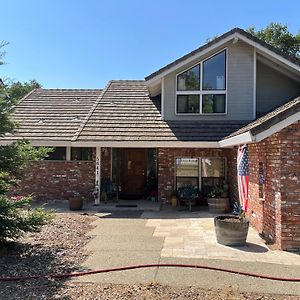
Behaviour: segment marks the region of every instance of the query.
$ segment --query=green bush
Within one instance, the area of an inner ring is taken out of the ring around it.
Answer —
[[[23,235],[26,232],[38,232],[41,228],[41,226],[46,224],[51,221],[54,217],[53,211],[47,211],[42,208],[31,208],[30,202],[31,204],[32,197],[28,196],[24,197],[21,196],[9,198],[3,195],[0,195],[0,245],[10,240],[16,239]]]

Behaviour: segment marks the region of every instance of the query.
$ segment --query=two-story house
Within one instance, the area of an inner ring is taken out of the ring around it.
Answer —
[[[16,108],[12,118],[21,125],[16,133],[1,138],[2,144],[25,138],[35,146],[51,146],[55,149],[46,160],[32,163],[18,189],[19,193],[34,193],[43,200],[56,199],[67,199],[74,190],[89,198],[95,185],[99,187],[104,178],[110,178],[119,188],[121,198],[138,199],[150,192],[156,194],[159,201],[167,202],[172,192],[186,186],[191,186],[205,196],[215,187],[228,186],[232,203],[237,200],[236,147],[243,144],[249,144],[249,217],[253,225],[268,239],[282,249],[300,250],[300,61],[286,55],[241,29],[236,28],[160,69],[142,80],[110,81],[104,89],[87,90],[65,89],[37,89],[25,96]]]

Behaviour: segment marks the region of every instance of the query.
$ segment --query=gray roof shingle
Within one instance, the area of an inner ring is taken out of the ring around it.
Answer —
[[[300,111],[300,96],[288,102],[267,114],[261,117],[245,126],[225,137],[223,140],[230,138],[249,131],[252,135],[256,135],[264,131],[294,114]]]
[[[101,93],[101,89],[36,89],[22,99],[20,103],[16,107],[12,115],[12,120],[18,123],[19,127],[15,133],[5,135],[4,140],[10,140],[27,139],[32,141],[37,140],[49,140],[70,141],[76,132],[94,103]]]
[[[191,121],[163,121],[161,117],[160,102],[160,98],[150,98],[147,87],[144,81],[130,80],[132,81],[111,81],[99,100],[97,105],[82,129],[76,140],[77,141],[100,141],[104,142],[115,141],[123,142],[130,141],[146,141],[168,142],[177,141],[218,141],[225,136],[245,125],[245,122],[239,121],[234,121],[230,122],[226,121],[219,122]]]

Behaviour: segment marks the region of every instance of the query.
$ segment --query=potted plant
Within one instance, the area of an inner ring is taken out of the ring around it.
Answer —
[[[171,195],[171,203],[172,207],[177,207],[178,203],[178,192],[177,190],[173,190],[172,194]]]
[[[155,190],[152,190],[150,193],[150,199],[152,202],[156,202],[156,198],[157,194]]]
[[[224,189],[217,187],[216,187],[208,194],[207,203],[208,203],[209,211],[213,213],[224,213],[229,211],[230,205],[229,199],[227,196],[227,191],[224,190]]]
[[[214,219],[215,229],[217,241],[218,243],[229,246],[242,246],[246,244],[246,242],[249,226],[249,220],[245,217],[245,213],[242,208],[239,204],[235,203],[234,206],[234,211],[235,215],[221,216],[216,216]]]
[[[69,209],[72,210],[81,210],[83,207],[83,199],[78,192],[73,192],[73,195],[71,197],[70,196],[68,201],[69,203]]]

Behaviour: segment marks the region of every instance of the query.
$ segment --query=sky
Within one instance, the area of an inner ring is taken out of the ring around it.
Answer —
[[[204,44],[207,38],[222,34],[235,27],[246,28],[254,26],[258,29],[264,28],[271,22],[278,22],[286,25],[293,34],[299,33],[300,25],[300,0],[255,0],[247,1],[217,0],[213,1],[193,0],[81,0],[0,0],[0,41],[10,42],[2,50],[6,51],[5,60],[6,64],[0,67],[0,78],[23,81],[36,80],[45,88],[103,88],[110,79],[141,79],[174,60]]]

